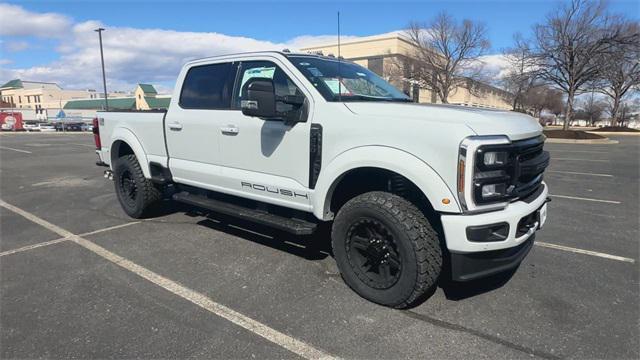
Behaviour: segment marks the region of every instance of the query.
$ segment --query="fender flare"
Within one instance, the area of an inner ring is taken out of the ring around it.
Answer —
[[[314,191],[313,202],[314,215],[319,219],[330,220],[332,216],[329,209],[333,191],[342,179],[345,174],[354,169],[366,167],[380,168],[385,170],[392,171],[405,177],[416,185],[423,193],[437,212],[460,213],[461,209],[458,203],[458,199],[437,172],[426,163],[408,152],[396,148],[384,146],[363,146],[348,150],[338,155],[325,166],[323,166]],[[446,205],[441,202],[442,198],[448,198],[453,201]]]
[[[150,179],[151,177],[150,170],[148,164],[148,160],[145,151],[140,142],[133,132],[126,128],[122,127],[117,127],[113,132],[111,137],[112,141],[111,145],[109,149],[110,153],[111,165],[115,161],[114,148],[116,141],[122,141],[131,147],[139,163],[145,178]]]

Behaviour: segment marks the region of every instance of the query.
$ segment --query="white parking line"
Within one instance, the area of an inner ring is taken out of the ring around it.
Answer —
[[[596,162],[609,162],[610,160],[591,159],[587,159],[569,158],[561,158],[551,157],[552,160],[572,161],[577,161]]]
[[[2,146],[0,146],[0,149],[3,149],[10,150],[18,152],[31,154],[32,152],[24,150],[18,149]]]
[[[80,236],[87,236],[96,234],[121,228],[126,227],[132,225],[141,223],[141,221],[132,221],[134,222],[130,222],[113,226],[88,232],[86,233],[80,234]]]
[[[554,149],[548,149],[549,151],[554,152],[563,152],[582,153],[600,153],[605,154],[609,152],[603,151],[594,151],[576,150],[572,150]]]
[[[0,253],[0,257],[13,254],[22,252],[46,246],[51,245],[70,240],[69,236],[53,240],[30,245],[15,249],[5,251]],[[81,234],[80,236],[85,236],[92,235],[108,231],[117,229],[136,224],[140,223],[140,221],[126,223],[96,230],[89,232]]]
[[[82,144],[78,143],[67,143],[70,145],[84,146],[85,147],[95,148],[95,145]]]
[[[60,235],[89,250],[107,260],[133,273],[206,310],[264,338],[306,359],[333,359],[334,357],[312,346],[272,328],[262,323],[214,301],[210,298],[128,260],[92,242],[17,207],[0,200],[0,206],[12,211]]]
[[[69,238],[61,238],[53,240],[39,243],[22,247],[20,248],[9,250],[2,252],[0,252],[0,257],[13,254],[22,252],[46,246],[55,244],[69,240]]]
[[[565,251],[582,254],[604,258],[614,260],[625,262],[634,263],[635,261],[634,259],[598,252],[576,248],[570,247],[554,244],[536,241],[534,244],[543,247],[555,249]]]
[[[587,198],[570,196],[562,195],[549,194],[548,196],[558,198],[570,199],[594,202],[598,202],[614,204],[621,204],[621,202],[620,201],[608,200],[599,199]]]
[[[558,171],[548,170],[545,172],[550,173],[560,173],[578,175],[586,175],[604,177],[612,177],[614,176],[609,174],[591,173],[580,172],[564,171]]]

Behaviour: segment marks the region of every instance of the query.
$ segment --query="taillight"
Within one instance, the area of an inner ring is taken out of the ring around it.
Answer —
[[[93,119],[93,127],[92,131],[94,135],[94,140],[96,147],[97,151],[101,149],[101,143],[99,131],[99,120],[97,117]]]

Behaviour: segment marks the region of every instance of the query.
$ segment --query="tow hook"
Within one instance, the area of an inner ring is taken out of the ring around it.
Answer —
[[[113,180],[113,172],[110,170],[105,170],[104,173],[104,178],[106,179]]]

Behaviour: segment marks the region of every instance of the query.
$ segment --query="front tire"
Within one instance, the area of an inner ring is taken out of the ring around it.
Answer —
[[[134,155],[126,155],[117,159],[114,164],[114,181],[116,193],[119,201],[126,214],[134,218],[141,218],[149,216],[154,209],[161,198],[161,192],[150,180],[145,178],[139,163]]]
[[[422,299],[425,294],[435,286],[442,269],[443,257],[438,235],[421,211],[406,199],[390,193],[376,191],[360,195],[347,202],[339,211],[334,222],[332,232],[332,245],[335,258],[344,280],[360,296],[379,304],[396,308],[407,308]]]

